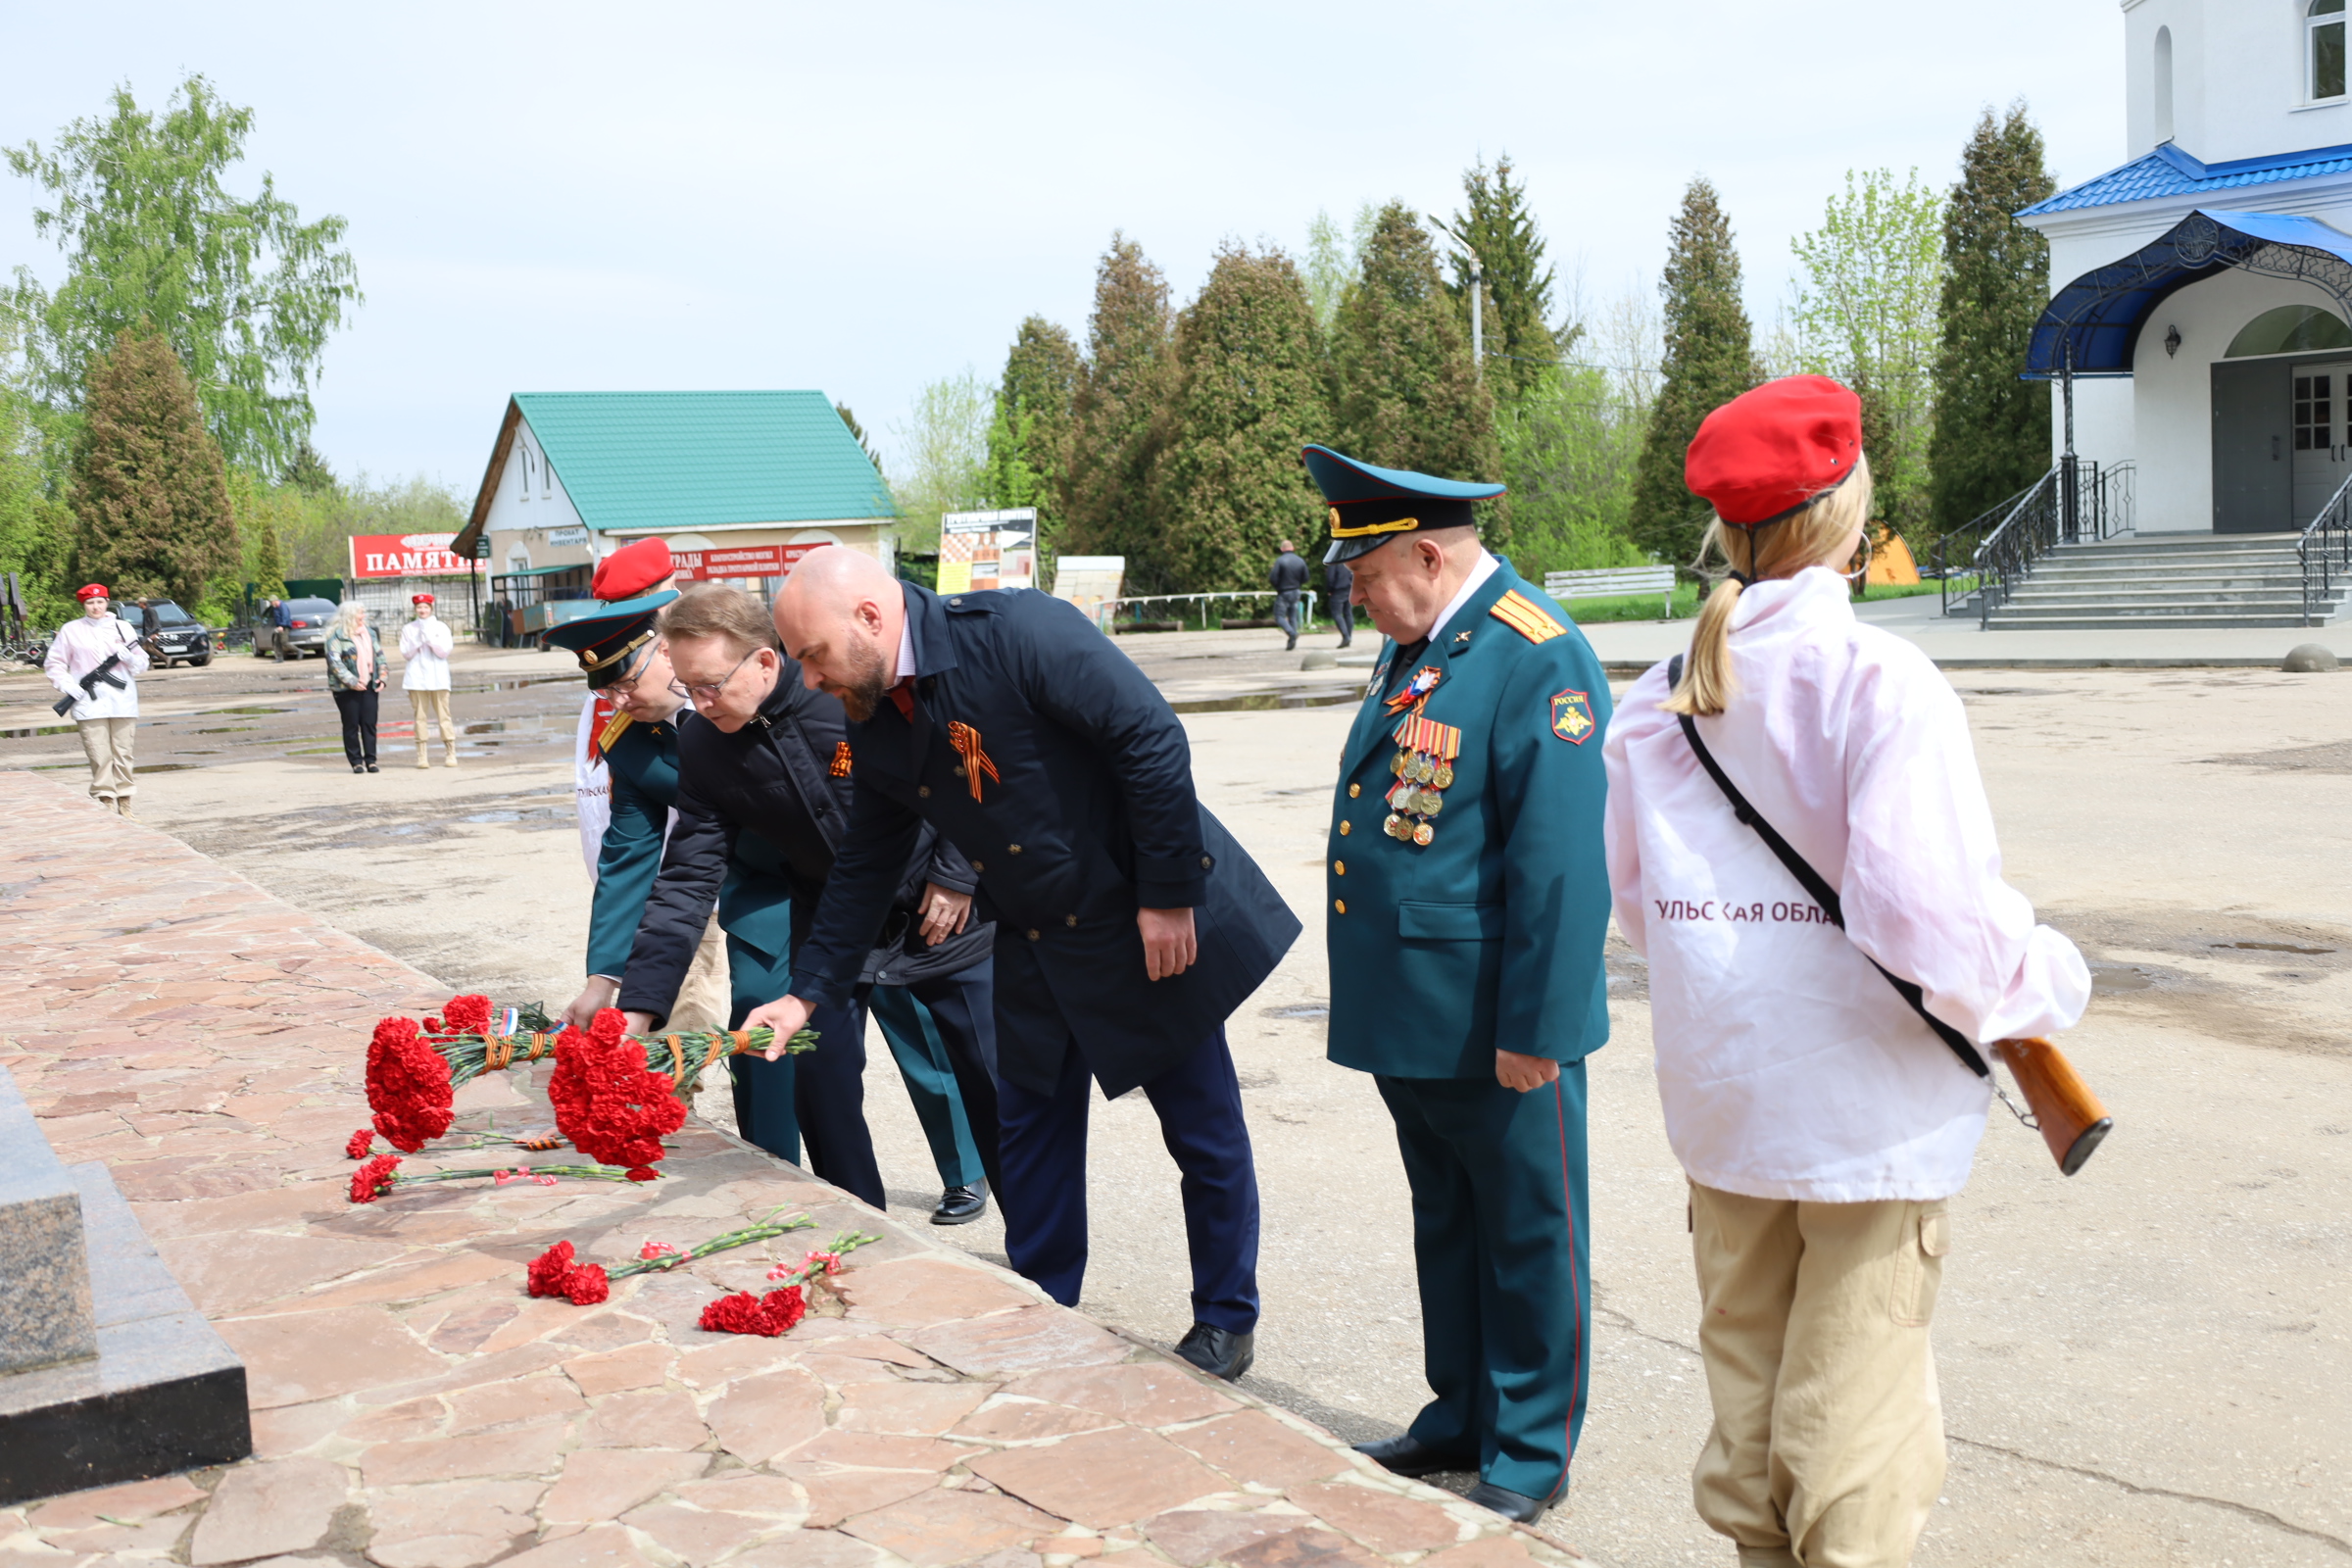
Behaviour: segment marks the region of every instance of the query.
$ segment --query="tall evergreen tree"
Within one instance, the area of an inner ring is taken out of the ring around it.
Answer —
[[[1369,463],[1464,480],[1496,480],[1502,471],[1493,397],[1477,378],[1467,328],[1446,292],[1429,237],[1407,207],[1394,201],[1381,210],[1361,251],[1361,274],[1339,309],[1332,347],[1333,417],[1339,449]],[[1482,508],[1481,525],[1495,548],[1508,548],[1508,498]]]
[[[1149,554],[1148,484],[1155,439],[1154,414],[1164,395],[1169,367],[1170,300],[1164,275],[1124,233],[1115,233],[1098,268],[1095,306],[1089,321],[1087,358],[1076,380],[1068,460],[1058,485],[1065,550],[1141,557]]]
[[[1989,107],[1983,113],[1961,160],[1961,176],[1950,193],[1943,223],[1944,275],[1939,303],[1940,341],[1934,375],[1937,419],[1929,454],[1934,527],[1949,532],[2030,483],[2050,466],[2050,391],[2047,383],[2020,381],[2032,329],[2047,299],[2048,241],[2016,220],[2012,214],[2051,195],[2055,187],[2044,164],[2044,140],[2020,100],[1997,122]]]
[[[120,331],[112,351],[91,361],[83,401],[84,422],[73,475],[72,503],[79,523],[79,570],[124,597],[162,593],[188,607],[202,602],[209,588],[229,584],[242,562],[220,450],[207,431],[188,378],[168,341],[151,327],[144,332]]]
[[[1179,317],[1174,339],[1174,383],[1153,473],[1153,550],[1141,574],[1154,586],[1195,591],[1261,587],[1278,540],[1310,541],[1320,532],[1324,507],[1298,457],[1301,446],[1327,436],[1324,373],[1310,298],[1297,266],[1278,249],[1257,253],[1231,244],[1221,251],[1200,295]]]
[[[1007,357],[988,436],[987,489],[995,508],[1036,508],[1041,569],[1050,564],[1060,530],[1058,484],[1067,466],[1074,397],[1082,364],[1075,342],[1061,326],[1034,315],[1023,321]]]
[[[1670,229],[1670,253],[1660,284],[1664,302],[1666,351],[1660,386],[1639,463],[1627,528],[1638,545],[1679,564],[1695,558],[1708,508],[1684,485],[1686,450],[1707,413],[1757,383],[1750,323],[1741,297],[1741,271],[1732,226],[1708,178],[1694,177]]]
[[[1555,274],[1544,263],[1545,244],[1527,206],[1525,187],[1512,181],[1513,167],[1507,153],[1499,156],[1491,172],[1482,160],[1461,176],[1468,211],[1457,213],[1447,226],[1451,234],[1475,253],[1483,267],[1487,295],[1482,305],[1488,379],[1500,395],[1514,398],[1538,381],[1549,364],[1561,358],[1549,321]],[[1470,310],[1471,263],[1457,256],[1451,259],[1452,279],[1447,285],[1467,329]]]
[[[868,433],[846,403],[837,402],[834,406],[837,415],[875,468],[877,473],[882,472],[882,460]]]

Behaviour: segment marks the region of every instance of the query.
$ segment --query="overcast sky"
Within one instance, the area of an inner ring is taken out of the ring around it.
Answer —
[[[522,390],[814,387],[850,404],[886,446],[919,385],[969,366],[993,379],[1018,322],[1038,312],[1083,335],[1095,263],[1113,229],[1126,229],[1189,299],[1226,237],[1301,250],[1312,215],[1393,197],[1449,215],[1465,165],[1505,152],[1519,165],[1554,261],[1595,300],[1656,278],[1671,212],[1693,172],[1715,179],[1737,227],[1759,326],[1787,294],[1789,250],[1849,168],[1887,166],[1945,185],[1980,109],[2026,99],[2066,183],[2122,161],[2121,12],[2115,0],[1833,0],[1302,5],[1196,0],[1153,8],[1094,4],[442,5],[45,5],[0,0],[8,56],[0,142],[46,141],[124,80],[151,107],[192,71],[258,115],[240,192],[267,171],[305,216],[343,214],[367,301],[326,352],[316,442],[342,474],[436,476],[471,497],[508,393]],[[30,229],[31,186],[0,173],[0,261],[57,281],[63,259]]]

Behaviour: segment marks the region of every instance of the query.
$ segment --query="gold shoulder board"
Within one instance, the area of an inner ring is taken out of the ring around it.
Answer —
[[[1562,634],[1565,628],[1546,612],[1535,603],[1514,590],[1503,595],[1492,608],[1490,613],[1533,643],[1539,644]]]
[[[634,721],[628,713],[616,710],[599,736],[597,745],[599,752],[609,751],[612,746]]]

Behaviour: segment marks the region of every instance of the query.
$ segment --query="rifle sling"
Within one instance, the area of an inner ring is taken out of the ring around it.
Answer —
[[[1679,714],[1679,726],[1698,760],[1730,803],[1739,820],[1751,827],[1826,914],[1842,932],[1845,928],[1839,897],[1802,856],[1761,816],[1724,771],[1702,740],[1690,715]],[[1865,956],[1904,1001],[1972,1072],[1982,1078],[1990,1078],[1989,1068],[1981,1053],[1965,1036],[1928,1010],[1921,986],[1892,973],[1864,953]],[[1683,656],[1676,655],[1669,663],[1669,690],[1680,685]]]

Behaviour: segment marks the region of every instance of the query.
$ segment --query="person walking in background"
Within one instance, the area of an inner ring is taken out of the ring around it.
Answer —
[[[1299,612],[1300,595],[1307,577],[1307,567],[1303,559],[1297,555],[1294,542],[1286,539],[1278,542],[1279,553],[1269,572],[1269,584],[1275,591],[1275,621],[1287,636],[1286,651],[1295,650],[1300,629]]]
[[[82,617],[60,628],[44,661],[44,673],[60,694],[74,700],[69,712],[79,733],[91,770],[90,795],[101,804],[129,818],[136,786],[133,760],[138,706],[134,676],[150,667],[147,653],[127,624],[111,613],[107,587],[93,582],[76,591],[83,610]]]
[[[1354,622],[1354,608],[1351,598],[1354,577],[1352,569],[1346,561],[1327,561],[1325,569],[1327,589],[1334,622],[1341,635],[1340,647],[1344,649],[1351,645]]]
[[[1396,1475],[1475,1471],[1468,1500],[1527,1523],[1564,1494],[1588,1400],[1592,1360],[1586,1056],[1609,1038],[1603,953],[1610,895],[1601,838],[1603,780],[1598,737],[1610,714],[1607,683],[1592,649],[1546,596],[1480,544],[1473,506],[1504,488],[1375,467],[1313,445],[1304,462],[1332,508],[1332,559],[1354,561],[1353,586],[1387,643],[1344,749],[1327,846],[1327,935],[1332,982],[1328,1054],[1335,1063],[1370,1074],[1392,1117],[1409,1190],[1429,1400],[1402,1435],[1358,1446]]]
[[[1856,621],[1843,571],[1862,544],[1873,496],[1856,394],[1824,376],[1770,381],[1710,413],[1687,451],[1686,485],[1715,507],[1704,544],[1727,567],[1695,624],[1688,658],[1652,667],[1627,691],[1605,742],[1607,850],[1618,928],[1649,966],[1655,1067],[1669,1143],[1686,1173],[1700,1305],[1698,1339],[1715,1421],[1691,1477],[1697,1512],[1736,1544],[1741,1568],[1896,1568],[1908,1562],[1945,1478],[1944,1429],[1928,1331],[1951,1236],[1947,1200],[1965,1185],[1990,1103],[1981,1054],[1964,1061],[1963,1047],[2059,1031],[2081,1018],[2091,987],[2082,955],[2001,878],[1999,850],[1961,702],[1928,657],[1898,635]],[[1783,852],[1801,858],[1841,903],[1842,931],[1806,891]],[[1912,982],[1951,1040],[1940,1040],[1888,980]]]
[[[412,704],[417,768],[429,767],[427,749],[427,720],[437,720],[447,767],[458,764],[450,703],[451,678],[448,662],[455,646],[451,630],[434,612],[434,595],[421,592],[412,597],[414,618],[401,632],[401,651],[405,665],[403,684]]]
[[[370,624],[366,607],[356,600],[343,602],[324,648],[328,687],[340,716],[345,754],[354,773],[377,773],[377,732],[380,692],[383,684],[382,649]]]

